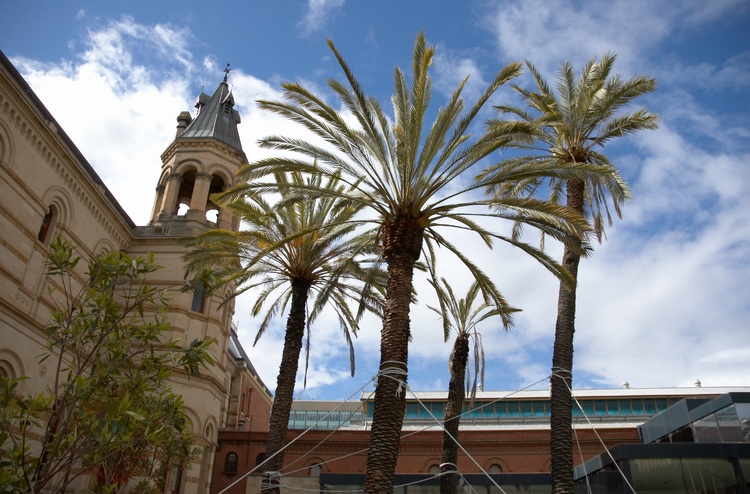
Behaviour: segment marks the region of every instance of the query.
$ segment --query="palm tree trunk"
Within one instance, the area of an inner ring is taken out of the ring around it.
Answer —
[[[395,471],[399,450],[401,430],[405,411],[408,350],[410,331],[410,321],[409,317],[414,267],[421,250],[423,229],[411,218],[397,219],[383,226],[383,256],[387,263],[388,279],[381,340],[381,358],[374,400],[374,411],[367,460],[367,472],[364,492],[370,494],[393,493]]]
[[[441,494],[457,494],[459,479],[458,474],[444,472],[457,470],[459,424],[465,398],[464,381],[469,352],[469,333],[459,333],[455,341],[450,361],[450,378],[448,396],[444,418],[444,429],[441,462]]]
[[[550,390],[551,410],[551,486],[553,494],[573,494],[574,490],[573,476],[572,417],[572,392],[573,344],[575,325],[576,301],[576,288],[570,288],[560,282],[553,354],[552,375]],[[567,206],[582,215],[585,183],[580,181],[567,181]],[[562,264],[577,282],[578,269],[581,255],[565,246]]]
[[[283,449],[286,444],[286,437],[293,398],[296,377],[305,329],[306,317],[306,304],[310,284],[304,280],[293,280],[292,285],[292,300],[290,313],[288,317],[283,351],[270,418],[268,438],[266,450],[266,457],[271,459],[264,466],[262,486],[262,494],[279,494],[279,474],[283,466],[284,453]]]

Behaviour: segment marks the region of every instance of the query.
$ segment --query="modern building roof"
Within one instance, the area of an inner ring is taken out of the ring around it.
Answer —
[[[242,148],[237,126],[241,121],[239,113],[234,108],[235,102],[225,74],[224,80],[219,85],[214,94],[210,97],[202,91],[196,100],[195,105],[198,111],[197,115],[177,139],[200,138],[214,138],[241,152]]]
[[[702,399],[690,398],[683,400],[639,426],[639,431],[644,443],[651,443],[671,433],[733,404],[741,404],[750,405],[750,392],[731,392],[712,399]],[[742,418],[747,419],[747,415]]]
[[[679,387],[657,388],[622,388],[600,389],[573,389],[573,396],[577,398],[590,399],[622,398],[633,397],[670,397],[674,396],[699,398],[704,397],[712,398],[727,393],[733,392],[750,391],[750,386],[733,386],[731,387]],[[476,394],[475,401],[498,400],[504,400],[549,399],[550,393],[548,389],[539,390],[503,391],[481,391]],[[447,400],[448,391],[411,391],[407,392],[407,401],[443,401]],[[360,400],[365,401],[374,401],[374,391],[366,391],[361,394]]]

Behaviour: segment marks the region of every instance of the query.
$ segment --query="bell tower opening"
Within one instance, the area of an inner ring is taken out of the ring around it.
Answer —
[[[185,217],[191,207],[191,203],[194,192],[197,173],[195,169],[190,169],[181,174],[182,178],[180,185],[176,209],[173,213],[174,214],[179,217]]]

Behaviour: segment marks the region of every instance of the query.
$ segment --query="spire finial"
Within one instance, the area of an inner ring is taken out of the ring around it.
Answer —
[[[227,77],[231,69],[230,68],[230,63],[227,63],[225,68],[224,71],[224,75],[223,82],[227,83]]]

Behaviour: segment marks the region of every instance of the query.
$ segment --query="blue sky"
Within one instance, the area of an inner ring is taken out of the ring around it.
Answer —
[[[268,133],[298,133],[296,127],[256,109],[256,98],[278,98],[280,81],[299,81],[329,97],[325,80],[342,76],[324,41],[331,37],[367,91],[388,107],[396,65],[408,72],[414,38],[420,29],[439,48],[433,71],[436,106],[463,77],[470,76],[467,97],[477,94],[501,67],[514,60],[531,60],[551,82],[561,61],[569,60],[577,69],[590,58],[613,50],[619,56],[614,70],[626,77],[647,73],[659,80],[659,90],[640,101],[663,119],[660,129],[613,141],[606,151],[630,183],[634,196],[593,256],[582,263],[577,321],[574,387],[619,387],[626,379],[632,387],[690,386],[699,378],[705,386],[750,385],[750,199],[750,4],[747,0],[681,1],[398,1],[315,0],[287,2],[112,2],[28,2],[3,0],[0,45],[95,168],[136,223],[147,223],[161,163],[159,156],[173,138],[177,114],[188,109],[202,88],[210,94],[221,79],[224,65],[231,62],[230,80],[242,119],[241,138],[250,161],[265,155],[254,143]],[[487,360],[486,390],[514,390],[534,383],[543,388],[550,369],[557,286],[551,275],[517,252],[501,247],[489,253],[471,239],[456,239],[479,264],[483,265],[512,304],[524,310],[508,334],[490,320],[481,326]],[[366,386],[377,369],[379,321],[367,321],[356,340],[357,374],[348,376],[348,359],[335,322],[324,318],[314,328],[308,388],[297,393],[307,399],[347,398]],[[420,298],[412,313],[413,341],[410,351],[410,386],[416,390],[446,390],[449,345],[442,342],[439,321],[424,306],[435,302],[419,280]],[[235,318],[248,351],[265,382],[273,389],[281,351],[283,320],[253,348],[254,327],[247,303],[239,303]],[[465,291],[466,275],[447,262],[443,274],[454,281],[457,293]],[[559,258],[560,247],[548,244],[548,250]],[[512,96],[504,90],[496,103]]]

